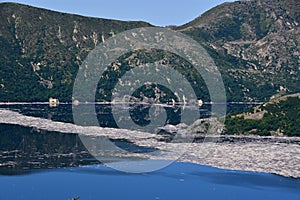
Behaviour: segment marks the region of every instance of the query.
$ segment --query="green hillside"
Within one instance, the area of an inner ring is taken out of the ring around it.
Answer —
[[[251,1],[239,1],[231,3],[225,3],[210,10],[188,24],[173,28],[192,37],[205,47],[219,68],[224,81],[228,101],[266,101],[274,95],[281,95],[300,92],[299,68],[300,62],[300,39],[299,16],[300,5],[298,0],[255,0]],[[62,101],[71,102],[73,84],[79,66],[95,46],[110,37],[121,32],[135,28],[153,26],[145,22],[132,22],[92,18],[75,15],[61,13],[14,3],[0,3],[0,102],[25,101],[47,101],[49,97],[55,97]],[[114,82],[130,68],[130,63],[144,63],[156,61],[163,61],[171,65],[185,75],[192,84],[196,77],[188,63],[167,52],[149,50],[135,53],[134,57],[126,54],[120,62],[122,71],[118,74],[111,73],[109,77],[114,80],[103,80],[99,84],[99,91],[97,100],[109,100],[110,95]],[[201,79],[196,85],[191,85],[204,100],[209,100],[205,84]]]
[[[255,134],[267,136],[271,135],[278,136],[284,136],[282,135],[291,136],[300,136],[300,94],[296,95],[298,96],[281,98],[277,100],[273,100],[258,107],[246,113],[240,115],[228,116],[226,123],[226,134]]]

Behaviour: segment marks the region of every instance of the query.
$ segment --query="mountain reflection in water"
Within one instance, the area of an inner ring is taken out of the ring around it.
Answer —
[[[61,168],[95,164],[101,163],[91,155],[82,143],[78,135],[74,134],[62,134],[62,133],[46,131],[28,127],[24,127],[16,125],[12,125],[0,124],[0,174],[5,175],[14,175],[37,172],[37,171],[55,168]],[[124,140],[110,140],[116,145],[130,152],[137,152],[141,153],[150,151],[153,149],[139,147]],[[116,156],[110,155],[111,159],[117,159]]]

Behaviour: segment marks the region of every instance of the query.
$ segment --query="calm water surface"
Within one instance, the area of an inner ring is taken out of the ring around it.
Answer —
[[[30,200],[53,199],[69,199],[79,196],[83,199],[124,199],[128,200],[137,199],[158,199],[177,200],[185,199],[189,200],[198,199],[269,199],[275,200],[279,199],[300,200],[300,179],[292,179],[270,174],[227,170],[186,163],[175,163],[164,169],[152,173],[142,174],[128,174],[116,171],[102,165],[89,154],[77,135],[38,130],[28,127],[0,124],[0,200],[14,200],[23,199]],[[1,106],[27,115],[46,118],[54,120],[73,123],[71,106],[63,105],[56,108],[50,108],[46,105]],[[123,140],[115,140],[114,143],[120,147],[132,152],[147,153],[153,149],[139,147]],[[98,112],[101,117],[103,126],[113,127],[114,125],[107,107],[99,107]]]
[[[224,170],[203,166],[186,163],[174,163],[174,164],[162,170],[152,173],[135,175],[122,173],[100,165],[96,165],[77,168],[69,168],[18,176],[0,176],[0,199],[24,199],[28,200],[53,199],[69,199],[72,197],[79,196],[83,199],[124,199],[133,200],[148,199],[154,200],[158,199],[177,200],[190,199],[188,200],[211,199],[226,199],[230,200],[235,199],[251,200],[255,199],[286,200],[300,200],[300,180],[291,179],[269,174]]]

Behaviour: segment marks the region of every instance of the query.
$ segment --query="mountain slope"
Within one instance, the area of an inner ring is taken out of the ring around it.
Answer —
[[[143,22],[130,22],[111,20],[91,18],[74,15],[55,12],[51,11],[13,3],[0,3],[0,51],[1,55],[0,62],[0,101],[45,101],[51,96],[59,97],[63,101],[71,101],[72,85],[79,66],[89,52],[97,45],[113,35],[123,31],[135,28],[151,26],[150,24]]]
[[[300,39],[299,16],[300,6],[298,0],[254,0],[222,4],[212,9],[191,22],[175,29],[191,36],[206,48],[220,69],[226,89],[228,101],[266,101],[272,96],[300,92],[300,51],[299,47]],[[129,22],[91,18],[61,13],[13,3],[0,3],[0,20],[0,101],[46,101],[50,97],[56,97],[63,101],[71,101],[73,83],[79,66],[91,50],[98,44],[115,34],[134,28],[152,26],[144,22]],[[136,63],[164,60],[168,63],[176,61],[179,66],[181,61],[165,52],[149,51],[136,53],[132,60]],[[112,82],[106,81],[105,89],[111,90]],[[123,68],[128,70],[128,59],[127,63],[121,62]],[[112,74],[117,77],[123,74]],[[109,92],[105,92],[106,100]],[[192,74],[187,70],[185,74]],[[200,87],[206,84],[202,83]]]
[[[249,100],[254,99],[261,100],[265,100],[276,93],[294,93],[299,92],[300,84],[299,76],[300,66],[300,0],[253,0],[251,1],[239,1],[231,3],[225,3],[210,10],[191,22],[175,29],[190,35],[195,39],[205,45],[208,50],[212,52],[217,52],[218,56],[212,54],[223,73],[225,79],[234,80],[242,87],[237,89],[244,91],[244,96]],[[229,66],[226,70],[223,65],[229,59]]]
[[[248,134],[271,135],[280,136],[284,135],[291,136],[300,136],[300,93],[292,95],[286,96],[280,98],[274,99],[264,104],[253,109],[249,112],[237,115],[229,116],[226,121],[226,134]]]

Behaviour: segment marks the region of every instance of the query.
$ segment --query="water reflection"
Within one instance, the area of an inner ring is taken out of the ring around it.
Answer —
[[[101,163],[91,155],[82,143],[78,135],[74,134],[64,134],[56,132],[46,131],[28,127],[24,127],[17,125],[12,125],[0,124],[0,174],[5,175],[16,175],[36,172],[49,169],[71,167],[95,164]],[[129,152],[140,153],[146,153],[150,151],[155,151],[155,149],[142,147],[137,146],[125,140],[111,140],[115,145]],[[117,155],[113,155],[109,152],[105,152],[105,157],[111,161],[122,160],[122,157],[118,157]]]
[[[77,135],[73,134],[61,134],[61,133],[39,130],[32,128],[15,125],[10,125],[0,124],[0,174],[11,175],[27,173],[33,172],[36,169],[46,169],[67,167],[100,163],[92,157],[83,145]]]
[[[82,143],[77,134],[64,134],[56,132],[46,131],[28,127],[24,127],[16,125],[12,125],[0,124],[0,174],[7,175],[14,175],[34,172],[42,169],[46,169],[70,167],[85,165],[98,164],[99,162],[90,154]],[[7,108],[11,110],[16,111],[25,115],[49,119],[62,122],[73,123],[72,105],[62,104],[56,107],[50,107],[46,104],[37,104],[29,105],[0,105],[0,108]],[[111,111],[111,105],[96,105],[96,109],[98,116],[100,126],[105,127],[116,127]],[[124,140],[114,140],[115,145],[129,152],[137,152],[139,153],[155,151],[154,149],[148,148],[143,148],[135,145]],[[209,116],[210,105],[205,105],[200,110],[202,117]],[[239,109],[245,109],[251,105],[239,105]],[[112,155],[108,155],[108,158],[118,159],[122,159]]]

